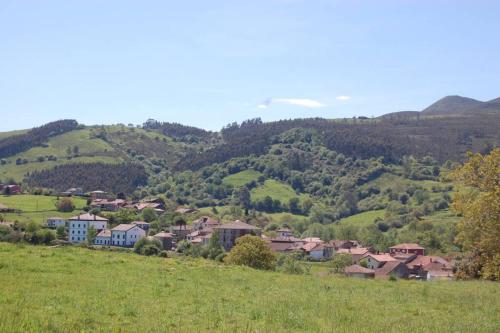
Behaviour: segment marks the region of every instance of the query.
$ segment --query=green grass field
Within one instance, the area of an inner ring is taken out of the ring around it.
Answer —
[[[56,210],[55,205],[57,198],[53,196],[31,195],[15,195],[11,196],[0,196],[0,203],[1,203],[12,209],[20,210],[20,213],[3,213],[4,219],[8,221],[31,222],[35,222],[41,224],[45,223],[47,218],[55,216],[67,218],[75,215],[75,213],[80,211],[86,204],[86,200],[81,198],[72,198],[75,208],[74,212],[63,213]]]
[[[292,187],[287,184],[274,180],[266,180],[263,185],[259,186],[251,190],[251,197],[253,201],[260,200],[264,199],[266,196],[270,196],[271,198],[280,200],[283,203],[287,203],[292,198],[299,198],[301,201],[309,197],[309,196],[305,194],[301,194],[299,195],[294,191]]]
[[[8,164],[0,166],[0,179],[11,178],[17,181],[22,181],[26,174],[33,171],[51,168],[57,165],[72,163],[88,163],[92,162],[115,163],[122,161],[122,160],[110,145],[104,141],[98,138],[91,138],[91,131],[89,127],[84,129],[72,131],[50,138],[47,143],[48,147],[35,147],[10,157],[6,159]],[[76,145],[79,149],[79,156],[67,159],[67,148],[72,148]],[[37,156],[50,156],[48,155],[56,156],[59,160],[53,161],[46,160],[42,162],[37,161]],[[30,162],[28,164],[16,165],[15,161],[19,158],[26,159]]]
[[[346,218],[341,219],[339,222],[341,224],[352,224],[359,227],[365,227],[371,225],[375,219],[379,217],[383,219],[385,212],[384,208],[380,210],[377,210],[369,211],[350,216]]]
[[[385,332],[498,332],[500,328],[500,284],[484,282],[431,282],[399,281],[395,282],[376,280],[367,281],[326,275],[299,276],[220,265],[204,260],[142,257],[134,254],[94,251],[75,247],[57,248],[19,246],[3,243],[0,247],[0,332],[21,332]]]
[[[225,184],[231,185],[235,187],[240,187],[244,185],[253,181],[257,181],[259,179],[258,178],[263,174],[255,170],[249,169],[250,170],[246,170],[224,177],[223,182]]]

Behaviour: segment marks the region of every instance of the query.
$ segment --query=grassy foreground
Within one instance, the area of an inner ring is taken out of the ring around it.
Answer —
[[[500,284],[481,282],[438,282],[430,283],[403,281],[366,281],[328,276],[298,276],[218,265],[208,261],[200,260],[149,258],[132,254],[97,251],[77,248],[53,248],[11,245],[2,243],[0,247],[0,332],[110,332],[193,332],[197,331],[294,332],[400,332],[404,331],[425,332],[498,332],[500,328]]]

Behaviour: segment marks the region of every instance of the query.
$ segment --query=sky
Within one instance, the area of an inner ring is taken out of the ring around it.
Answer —
[[[75,119],[84,124],[142,123],[149,118],[217,130],[229,123],[259,117],[266,121],[302,117],[340,118],[358,116],[375,116],[400,110],[420,110],[446,95],[460,95],[482,100],[500,98],[500,1],[386,0],[347,1],[297,0],[210,1],[44,0],[0,0],[0,131],[28,128],[59,119]]]

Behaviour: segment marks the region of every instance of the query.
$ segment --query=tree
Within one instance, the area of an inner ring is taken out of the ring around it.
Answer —
[[[56,202],[56,207],[58,211],[63,212],[72,212],[75,208],[75,207],[71,198],[65,197]]]
[[[239,202],[242,207],[246,209],[250,208],[251,202],[251,197],[250,192],[246,186],[241,186],[238,193],[239,201]]]
[[[300,214],[302,213],[301,209],[300,202],[299,198],[295,197],[289,199],[289,208],[291,213],[294,214]]]
[[[88,245],[92,245],[97,234],[97,233],[96,229],[92,226],[90,226],[89,230],[88,228],[87,239],[87,243]]]
[[[276,256],[267,245],[260,237],[250,235],[246,235],[236,239],[236,244],[224,260],[228,264],[249,266],[253,268],[267,270],[273,270],[276,266]]]
[[[73,148],[73,153],[74,155],[78,155],[79,153],[79,147],[75,145]]]
[[[156,211],[152,208],[148,208],[150,207],[143,209],[142,214],[142,216],[145,222],[151,222],[157,219],[158,216],[157,215]]]
[[[351,255],[347,254],[337,254],[332,258],[331,263],[332,268],[334,273],[343,273],[345,267],[352,265],[352,259]]]
[[[59,225],[56,229],[56,234],[58,239],[64,239],[66,236],[66,230],[64,225]]]
[[[500,280],[500,223],[500,148],[496,148],[489,155],[469,154],[469,160],[462,166],[453,172],[452,176],[454,180],[463,186],[455,197],[453,204],[453,209],[464,217],[457,226],[458,233],[455,240],[469,255],[469,261],[480,270],[470,270],[462,264],[458,266],[457,277],[462,278],[474,277],[478,276],[484,279],[495,280]]]

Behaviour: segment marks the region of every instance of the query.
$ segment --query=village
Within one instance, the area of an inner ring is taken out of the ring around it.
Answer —
[[[228,253],[235,246],[237,239],[245,235],[259,236],[275,254],[296,255],[305,261],[318,262],[327,262],[339,256],[349,257],[350,264],[343,268],[343,272],[347,277],[365,278],[437,280],[450,280],[454,278],[452,264],[442,257],[427,255],[424,247],[414,243],[396,244],[390,247],[388,253],[381,253],[368,246],[363,246],[358,240],[335,240],[325,241],[317,237],[298,238],[291,229],[284,227],[277,230],[271,235],[266,235],[262,229],[239,220],[224,223],[209,216],[202,216],[187,223],[171,226],[167,229],[151,233],[150,223],[143,221],[134,221],[110,227],[108,219],[91,212],[84,212],[69,218],[51,217],[46,220],[46,227],[53,229],[63,226],[67,231],[67,241],[72,244],[89,243],[88,237],[92,237],[91,243],[95,246],[131,248],[142,238],[159,241],[164,251],[176,251],[177,245],[184,241],[194,247],[208,246],[212,237],[216,235],[220,246]],[[134,203],[123,199],[109,199],[104,191],[91,191],[90,208],[115,212],[123,208],[133,208],[140,212],[146,208],[153,209],[160,214],[165,213],[165,207],[160,199],[152,199]],[[178,206],[175,212],[189,217],[196,209]],[[79,189],[70,189],[63,195],[84,195]]]

